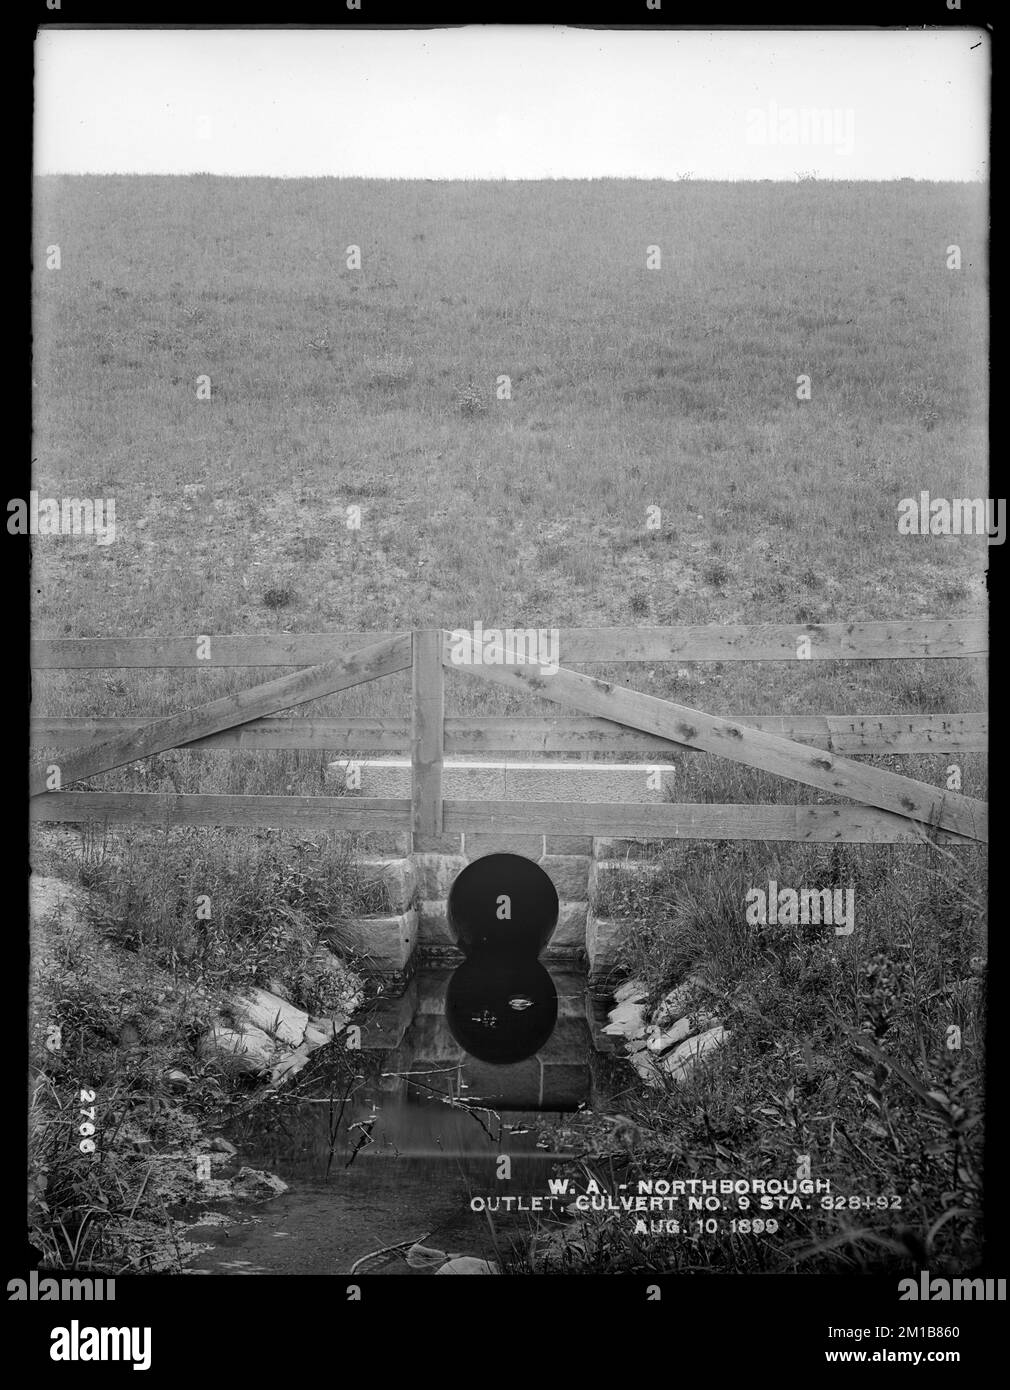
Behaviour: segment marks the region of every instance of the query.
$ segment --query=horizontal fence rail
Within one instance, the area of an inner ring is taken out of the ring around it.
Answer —
[[[883,715],[726,715],[735,722],[824,749],[849,755],[983,752],[988,747],[988,716],[982,713],[933,715],[915,713]],[[602,718],[447,717],[445,721],[445,754],[526,751],[587,753],[619,751],[670,752],[673,747],[688,752],[686,746]],[[235,750],[410,751],[411,727],[409,719],[356,717],[305,718],[270,716],[186,744],[194,750]],[[31,721],[32,742],[39,747],[75,748],[144,728],[155,716],[125,717],[37,717]]]
[[[672,839],[966,843],[987,838],[987,804],[850,758],[878,754],[982,752],[987,747],[988,719],[983,713],[855,715],[714,715],[574,671],[569,664],[674,661],[912,660],[981,657],[986,654],[986,626],[981,620],[920,620],[901,622],[642,628],[561,629],[556,673],[546,677],[537,666],[464,663],[457,669],[486,682],[520,690],[580,711],[580,717],[445,717],[444,680],[456,649],[442,628],[410,632],[243,635],[155,638],[41,639],[32,644],[33,665],[39,670],[123,667],[296,666],[293,672],[167,716],[104,718],[42,716],[31,720],[34,747],[75,750],[57,764],[63,787],[170,749],[225,750],[305,748],[329,751],[410,751],[412,773],[411,797],[252,795],[48,790],[51,768],[34,770],[30,818],[39,822],[273,827],[297,830],[410,831],[423,840],[441,833],[566,833],[640,839]],[[758,804],[471,801],[442,798],[444,756],[495,751],[593,754],[615,751],[707,753],[842,797],[857,804]],[[315,699],[407,669],[412,671],[411,717],[295,717],[286,712]]]
[[[795,660],[800,639],[810,639],[810,660],[910,660],[977,657],[987,655],[986,623],[980,619],[918,619],[906,621],[876,621],[840,623],[669,626],[665,627],[559,628],[559,660],[565,664],[597,664],[649,661],[701,662]],[[201,635],[167,637],[73,638],[38,638],[31,643],[31,665],[37,669],[188,667],[199,668],[314,664],[351,653],[360,647],[406,634],[394,632],[359,633],[343,631],[317,634]]]
[[[30,801],[30,819],[41,822],[83,823],[94,819],[108,824],[271,827],[303,830],[345,829],[350,830],[409,829],[411,820],[411,802],[406,798],[339,797],[286,795],[198,794],[89,792],[48,792]]]
[[[842,804],[597,803],[593,802],[473,801],[447,799],[443,803],[443,830],[447,833],[559,834],[655,839],[765,840],[830,843],[924,842],[924,834],[914,821],[875,808]],[[307,831],[334,829],[353,831],[409,829],[413,810],[409,798],[338,797],[277,795],[134,793],[69,791],[46,793],[30,802],[30,815],[34,821],[79,824],[96,819],[110,825],[271,827]],[[964,837],[930,828],[930,838],[942,844],[968,843]]]

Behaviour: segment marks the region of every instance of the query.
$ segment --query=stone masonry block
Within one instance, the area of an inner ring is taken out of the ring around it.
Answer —
[[[471,860],[496,853],[510,853],[539,861],[543,854],[544,835],[500,834],[490,833],[468,833],[464,836],[466,857]]]
[[[410,909],[416,885],[415,869],[410,858],[365,858],[355,861],[361,875],[367,882],[381,882],[386,892],[389,910],[398,914]]]
[[[353,950],[361,954],[363,968],[379,974],[401,972],[408,966],[417,939],[419,922],[417,911],[412,911],[389,916],[373,916],[354,918],[347,923],[346,932]]]
[[[558,894],[559,899],[566,899],[580,901],[587,898],[589,872],[592,861],[588,856],[568,855],[544,855],[539,862],[540,867],[550,878]]]
[[[586,937],[586,947],[589,963],[590,984],[595,989],[607,986],[615,969],[622,939],[627,929],[626,924],[616,920],[598,917],[591,908],[587,916]]]
[[[446,904],[444,900],[421,900],[419,912],[419,938],[422,945],[456,946],[456,939],[448,924]]]
[[[418,853],[413,856],[414,870],[419,894],[422,900],[446,899],[454,881],[467,865],[468,860],[461,854],[451,855],[432,853]]]
[[[508,800],[527,801],[663,802],[673,790],[675,770],[673,763],[622,763],[540,760],[523,762],[507,760],[480,761],[447,758],[442,764],[442,792],[447,799],[482,801]],[[411,761],[405,757],[374,759],[342,759],[328,765],[332,776],[345,786],[352,762],[357,772],[359,785],[350,789],[352,795],[399,798],[411,796]]]
[[[463,851],[463,838],[460,833],[454,834],[428,835],[412,835],[412,841],[411,848],[414,853],[435,853],[453,855],[460,855]]]
[[[569,949],[577,949],[584,948],[586,943],[586,924],[589,904],[585,901],[561,901],[559,905],[559,918],[546,949],[547,954],[562,948]]]

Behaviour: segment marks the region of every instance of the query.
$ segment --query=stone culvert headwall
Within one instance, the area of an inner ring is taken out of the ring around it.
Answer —
[[[615,896],[606,889],[608,876],[652,871],[642,859],[642,842],[566,835],[472,833],[423,837],[405,833],[395,837],[400,853],[359,860],[363,875],[385,883],[389,913],[356,920],[352,927],[356,949],[366,954],[366,967],[386,977],[405,978],[418,963],[453,965],[464,959],[449,921],[449,896],[457,876],[473,861],[494,854],[511,854],[535,861],[554,884],[559,903],[558,921],[540,959],[588,972],[591,989],[604,994],[613,970],[622,927],[606,916],[603,904]],[[628,803],[663,801],[673,793],[674,765],[540,760],[527,761],[448,759],[443,763],[442,792],[446,800],[548,802],[578,801]],[[350,795],[399,798],[411,795],[411,763],[403,757],[331,763],[330,773]]]
[[[388,907],[386,913],[357,917],[350,924],[350,944],[365,957],[365,968],[392,981],[405,981],[419,964],[455,965],[464,960],[449,920],[449,895],[458,876],[471,862],[493,854],[511,854],[534,861],[550,879],[558,895],[558,921],[540,958],[548,965],[585,970],[592,990],[605,994],[611,982],[624,923],[606,916],[605,904],[615,897],[613,878],[655,872],[655,866],[642,858],[642,842],[586,837],[469,834],[438,837],[439,848],[427,847],[398,854],[361,858],[356,862],[364,879],[384,885]]]

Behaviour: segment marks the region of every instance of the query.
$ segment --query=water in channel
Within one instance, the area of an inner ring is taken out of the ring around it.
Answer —
[[[324,1070],[314,1069],[311,1085],[253,1109],[228,1132],[239,1151],[232,1172],[243,1164],[275,1174],[288,1183],[288,1192],[250,1207],[208,1202],[198,1210],[227,1213],[235,1224],[195,1226],[187,1238],[206,1246],[188,1272],[221,1275],[347,1273],[368,1254],[417,1239],[439,1250],[496,1259],[504,1241],[530,1227],[531,1214],[498,1210],[491,1221],[471,1209],[471,1198],[544,1195],[553,1166],[568,1150],[567,1117],[578,1111],[607,1109],[611,1073],[604,1011],[587,993],[584,975],[548,969],[532,958],[468,960],[456,969],[421,969],[400,997],[383,999],[360,1016],[361,1050],[342,1050]],[[398,1250],[359,1267],[361,1273],[415,1275]],[[499,1155],[511,1156],[511,1178],[496,1178]]]

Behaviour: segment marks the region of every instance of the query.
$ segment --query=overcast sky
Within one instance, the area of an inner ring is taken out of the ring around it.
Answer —
[[[804,171],[826,178],[987,178],[989,50],[988,36],[976,30],[833,32],[614,32],[535,26],[472,26],[461,29],[402,31],[41,30],[36,47],[36,168],[38,172],[218,173],[236,175],[466,178],[491,177],[791,178]]]

